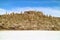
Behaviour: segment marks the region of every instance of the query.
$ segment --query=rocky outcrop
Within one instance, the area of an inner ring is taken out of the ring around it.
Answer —
[[[1,15],[0,20],[0,30],[60,30],[60,18],[56,17],[48,16],[44,15],[42,12],[36,11],[25,11],[24,13],[18,14],[13,13],[8,15]],[[12,14],[13,14],[13,15],[12,16]],[[2,24],[2,22],[3,22],[3,23]]]

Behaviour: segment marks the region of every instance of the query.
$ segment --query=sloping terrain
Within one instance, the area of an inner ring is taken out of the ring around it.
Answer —
[[[37,11],[26,11],[23,13],[14,13],[2,15],[0,15],[0,30],[60,30],[60,18],[58,17],[54,17],[45,15],[41,12]]]

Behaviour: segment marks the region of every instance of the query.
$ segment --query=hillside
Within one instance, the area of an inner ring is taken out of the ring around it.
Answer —
[[[25,11],[24,13],[20,12],[22,13],[14,13],[14,12],[10,14],[0,15],[0,30],[60,30],[60,18],[58,17],[54,17],[46,15],[45,16],[42,12],[36,11]]]

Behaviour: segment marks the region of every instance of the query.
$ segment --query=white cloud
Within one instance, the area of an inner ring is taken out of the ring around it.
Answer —
[[[0,7],[0,14],[2,14],[6,13],[6,10],[5,9],[1,9]]]
[[[60,9],[55,8],[57,9],[53,8],[47,7],[20,7],[22,8],[18,7],[20,8],[14,8],[9,10],[3,9],[0,8],[0,14],[5,14],[6,12],[11,13],[11,12],[20,13],[22,10],[22,12],[32,10],[37,11],[41,11],[45,14],[51,15],[54,16],[60,17]]]

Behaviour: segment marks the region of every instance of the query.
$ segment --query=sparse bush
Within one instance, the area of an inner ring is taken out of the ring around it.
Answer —
[[[22,11],[20,15],[20,13],[16,13],[16,15],[13,11],[11,14],[7,15],[0,15],[0,22],[1,24],[3,22],[2,26],[0,23],[0,25],[0,29],[11,30],[42,30],[40,29],[45,30],[60,30],[60,23],[59,25],[60,21],[60,18],[56,17],[52,17],[51,15],[49,16],[44,15],[42,12],[36,11],[25,11],[23,14]],[[57,27],[52,27],[52,25],[56,26]],[[17,24],[17,25],[16,26],[16,24]],[[13,25],[13,26],[12,27],[12,25]],[[37,26],[34,26],[35,25]]]

